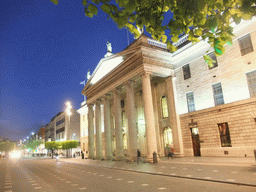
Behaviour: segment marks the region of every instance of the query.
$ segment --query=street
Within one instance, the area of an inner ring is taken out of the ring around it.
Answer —
[[[191,191],[256,191],[256,167],[246,167],[202,165],[176,164],[163,164],[154,165],[146,163],[137,165],[123,162],[103,162],[112,166],[103,165],[98,161],[94,161],[96,164],[81,164],[64,162],[53,159],[26,159],[14,160],[12,159],[6,160],[0,159],[0,191],[8,192],[21,191],[53,191],[93,191],[97,192],[104,191],[108,192],[119,191]],[[241,185],[235,183],[240,181]]]

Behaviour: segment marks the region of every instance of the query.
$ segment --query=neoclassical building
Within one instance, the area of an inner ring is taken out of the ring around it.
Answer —
[[[173,147],[176,156],[249,156],[253,156],[253,150],[256,146],[256,33],[256,18],[249,21],[244,21],[238,25],[234,25],[234,37],[232,46],[226,46],[226,52],[223,56],[216,58],[212,49],[207,43],[202,40],[194,45],[184,36],[177,42],[178,50],[173,53],[169,52],[165,44],[154,40],[143,34],[120,53],[112,54],[111,44],[108,44],[108,53],[101,59],[93,73],[89,78],[81,93],[87,97],[86,103],[78,110],[84,123],[81,127],[81,142],[85,149],[89,151],[89,158],[102,159],[100,158],[122,160],[126,158],[134,160],[137,154],[137,148],[151,162],[154,151],[160,156],[166,155],[166,151]],[[203,58],[205,53],[217,61],[212,67],[207,66]]]

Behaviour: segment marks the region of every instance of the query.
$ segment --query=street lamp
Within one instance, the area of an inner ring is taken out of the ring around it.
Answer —
[[[29,139],[28,135],[27,138],[28,139]]]
[[[30,134],[34,135],[36,133],[33,132]]]
[[[73,135],[73,141],[75,137],[75,132]]]
[[[68,117],[67,128],[66,126],[65,135],[65,140],[67,140],[67,135],[70,124],[70,116],[72,115],[71,111],[72,107],[70,102],[68,100],[66,103],[66,110],[65,111]]]

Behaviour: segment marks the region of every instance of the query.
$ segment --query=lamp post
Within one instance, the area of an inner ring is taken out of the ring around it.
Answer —
[[[72,107],[70,102],[68,100],[66,103],[66,110],[65,111],[68,117],[68,120],[65,132],[65,140],[67,140],[68,128],[69,130],[70,124],[70,117],[72,113],[71,112]]]

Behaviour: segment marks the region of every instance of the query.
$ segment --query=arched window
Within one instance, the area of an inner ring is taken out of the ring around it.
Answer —
[[[169,117],[168,110],[167,97],[166,96],[162,96],[161,100],[162,114],[163,118],[165,118]]]
[[[164,146],[167,147],[168,147],[173,144],[173,142],[172,131],[170,127],[169,127],[165,129],[164,132]]]

